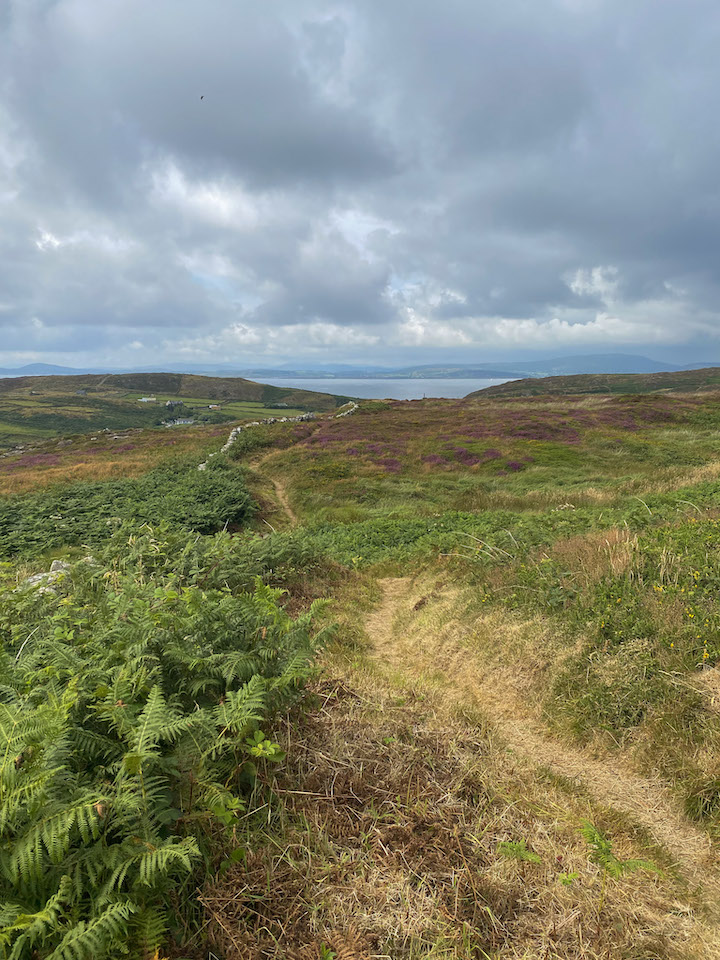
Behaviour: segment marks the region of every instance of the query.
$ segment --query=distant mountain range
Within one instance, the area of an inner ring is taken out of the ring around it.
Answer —
[[[192,374],[219,377],[332,380],[337,379],[503,379],[507,380],[583,374],[647,374],[701,369],[717,365],[706,361],[682,365],[656,361],[643,356],[618,354],[561,357],[544,360],[493,362],[469,364],[426,364],[393,368],[370,365],[356,366],[345,364],[316,364],[293,368],[283,367],[243,367],[229,363],[208,365],[190,364],[167,364],[163,372]],[[0,368],[0,377],[133,373],[157,373],[157,366],[136,367],[126,370],[97,367],[80,369],[43,363],[32,363],[19,368]]]

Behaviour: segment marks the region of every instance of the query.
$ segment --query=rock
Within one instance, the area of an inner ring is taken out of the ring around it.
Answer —
[[[56,593],[51,586],[61,580],[71,568],[70,564],[62,560],[54,560],[51,565],[50,571],[36,574],[28,578],[20,584],[17,591],[28,587],[37,589],[39,593]]]

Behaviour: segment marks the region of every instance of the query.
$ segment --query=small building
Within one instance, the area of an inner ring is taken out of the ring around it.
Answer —
[[[220,408],[220,404],[210,404],[208,408],[208,409],[213,410],[221,409]]]
[[[152,396],[154,397],[143,397],[139,398],[138,402],[148,403],[151,402],[156,402],[156,397]]]
[[[168,400],[165,404],[166,408],[171,410],[177,407],[183,406],[183,400]]]

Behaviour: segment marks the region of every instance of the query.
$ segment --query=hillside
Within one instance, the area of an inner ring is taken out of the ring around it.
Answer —
[[[280,403],[290,413],[331,410],[348,399],[324,393],[272,386],[240,378],[216,378],[185,374],[159,373],[131,373],[111,375],[92,374],[59,376],[32,376],[0,379],[0,447],[65,434],[155,426],[173,417],[207,423],[220,423],[266,416],[268,409]],[[175,404],[170,412],[166,406],[169,400]],[[140,398],[153,398],[146,402]]]
[[[240,378],[221,378],[172,373],[131,373],[127,374],[84,374],[78,375],[17,377],[0,379],[0,395],[22,391],[34,391],[40,394],[63,394],[86,390],[88,394],[107,397],[112,395],[124,397],[129,392],[170,394],[181,397],[270,402],[284,401],[293,406],[301,405],[316,409],[330,409],[349,399],[317,392],[272,386]]]
[[[469,394],[467,398],[482,397],[519,397],[597,394],[639,394],[657,392],[691,392],[720,389],[720,367],[710,367],[697,370],[649,373],[643,374],[586,374],[522,379],[492,386]]]
[[[0,871],[0,945],[46,960],[72,936],[93,959],[220,956],[235,960],[365,958],[475,960],[715,960],[719,956],[720,698],[720,458],[720,392],[563,396],[360,403],[339,416],[253,426],[229,434],[225,426],[53,440],[0,461],[0,783],[7,792],[2,839],[10,868]]]

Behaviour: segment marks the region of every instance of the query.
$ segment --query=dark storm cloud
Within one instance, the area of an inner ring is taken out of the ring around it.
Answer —
[[[390,4],[296,0],[261,6],[241,0],[13,0],[0,7],[0,334],[9,359],[59,356],[131,363],[140,351],[155,351],[158,358],[242,359],[262,356],[382,359],[393,350],[455,350],[468,359],[532,349],[585,350],[600,346],[707,345],[720,334],[718,274],[720,193],[716,184],[720,139],[713,117],[720,84],[720,9],[705,0],[680,5],[593,0],[495,2],[396,0]]]

